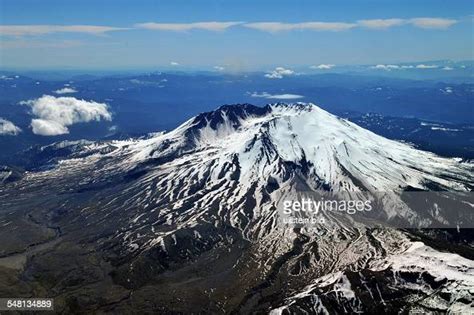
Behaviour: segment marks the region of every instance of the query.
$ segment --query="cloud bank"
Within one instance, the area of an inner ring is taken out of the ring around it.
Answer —
[[[259,92],[254,92],[252,93],[247,93],[252,97],[269,99],[288,100],[304,98],[305,97],[301,95],[291,94],[270,94],[266,92],[258,93]]]
[[[12,122],[2,118],[0,118],[0,135],[10,135],[14,136],[19,134],[21,131],[22,130],[13,123]]]
[[[90,101],[80,100],[73,97],[57,97],[45,95],[40,98],[21,102],[20,104],[31,106],[31,112],[36,118],[32,119],[31,126],[34,134],[46,136],[51,136],[64,134],[68,134],[70,130],[66,127],[82,122],[99,121],[104,120],[110,121],[112,116],[108,109],[107,104]]]
[[[360,20],[358,21],[358,25],[364,27],[374,29],[386,29],[395,26],[399,26],[405,24],[406,22],[405,20],[396,18],[391,18],[393,19],[380,19],[364,20]]]
[[[82,33],[96,35],[102,35],[109,32],[134,29],[143,29],[161,31],[186,32],[193,30],[202,30],[216,32],[221,32],[236,26],[242,26],[246,28],[267,32],[274,33],[285,31],[305,30],[314,31],[332,31],[334,32],[343,31],[355,28],[386,29],[397,26],[408,25],[424,29],[446,29],[457,23],[458,20],[446,18],[432,17],[418,17],[409,19],[392,18],[386,19],[373,19],[359,20],[355,22],[344,22],[336,21],[332,22],[320,21],[313,21],[289,23],[275,21],[271,22],[252,22],[248,23],[237,21],[228,21],[224,22],[216,21],[209,21],[189,23],[164,23],[148,22],[135,24],[132,28],[128,27],[122,27],[91,25],[44,25],[40,24],[32,25],[0,25],[0,36],[36,36],[57,33]]]
[[[393,18],[389,19],[381,19],[363,20],[359,20],[357,23],[359,26],[372,29],[387,29],[396,26],[407,25],[411,25],[419,28],[428,29],[446,29],[457,23],[458,21],[453,19],[439,18],[418,18],[406,19]]]
[[[270,22],[258,22],[256,23],[249,23],[242,25],[245,27],[262,31],[273,33],[284,31],[301,30],[324,31],[342,31],[350,29],[358,25],[353,23],[335,22],[314,22],[292,23]]]
[[[301,30],[324,31],[344,31],[358,27],[378,30],[382,30],[397,26],[408,25],[425,29],[446,29],[457,23],[459,21],[452,19],[427,17],[423,18],[402,19],[398,18],[382,19],[375,19],[359,20],[353,23],[343,22],[321,22],[317,21],[313,22],[291,23],[273,22],[259,22],[242,24],[245,27],[271,33],[275,33],[285,31]]]
[[[384,70],[391,71],[389,70],[408,69],[436,69],[440,67],[437,65],[431,65],[419,64],[415,66],[413,65],[400,65],[386,64],[388,65],[382,64],[378,64],[374,66],[369,67],[373,69]],[[452,68],[446,67],[450,69],[447,69],[443,68],[443,70],[452,70]]]
[[[128,30],[129,28],[114,27],[108,26],[84,25],[0,25],[0,35],[9,36],[29,36],[42,35],[56,33],[83,33],[97,35],[102,35],[108,32],[124,30]]]
[[[265,77],[271,79],[281,79],[285,76],[295,75],[294,74],[296,73],[292,70],[283,68],[284,67],[278,67],[269,73],[265,74]]]
[[[446,29],[453,25],[457,23],[458,21],[453,19],[437,18],[414,18],[408,21],[412,24],[417,27],[427,29]]]
[[[207,22],[185,23],[156,23],[152,22],[135,24],[135,27],[138,28],[151,30],[166,31],[184,32],[192,30],[205,30],[209,31],[220,32],[237,25],[242,24],[242,22],[217,22],[213,21],[211,22]]]

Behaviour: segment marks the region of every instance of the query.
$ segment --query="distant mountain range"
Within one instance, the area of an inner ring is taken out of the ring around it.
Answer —
[[[428,146],[429,149],[447,156],[472,157],[474,113],[472,104],[473,86],[469,78],[472,73],[467,62],[465,68],[460,68],[464,63],[437,62],[441,65],[449,64],[459,67],[465,74],[460,81],[449,75],[453,70],[404,68],[383,70],[363,66],[364,71],[347,71],[334,67],[338,72],[330,73],[326,71],[310,69],[306,72],[295,70],[295,74],[276,79],[266,78],[264,72],[243,74],[221,73],[166,73],[156,72],[145,74],[125,73],[105,76],[93,75],[62,79],[56,76],[47,80],[40,77],[30,77],[17,73],[4,73],[0,75],[0,117],[12,122],[22,130],[14,136],[0,134],[0,163],[6,163],[5,159],[34,145],[45,145],[64,140],[72,141],[83,139],[95,140],[136,136],[159,130],[169,130],[175,128],[180,122],[201,112],[211,110],[219,105],[237,102],[255,104],[260,106],[277,101],[294,100],[317,103],[326,110],[342,115],[348,114],[366,128],[379,132],[380,128],[371,124],[363,125],[363,119],[356,118],[369,113],[384,116],[438,124],[439,129],[433,131],[437,136],[424,135],[425,125],[419,133],[415,127],[416,123],[402,123],[404,128],[409,126],[416,136],[404,131],[398,133],[388,132],[383,135],[397,139],[411,141],[417,144],[426,143],[428,139],[442,139],[439,146]],[[33,118],[31,108],[20,102],[37,99],[44,95],[81,99],[107,104],[112,115],[111,121],[78,123],[68,127],[69,134],[48,137],[33,134],[30,126]],[[443,74],[442,78],[430,80],[402,79],[393,74],[409,71],[423,71]],[[455,141],[443,141],[454,136]]]

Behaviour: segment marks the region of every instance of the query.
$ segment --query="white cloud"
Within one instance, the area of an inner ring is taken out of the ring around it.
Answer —
[[[418,69],[434,69],[439,67],[436,65],[430,65],[420,64],[415,67]]]
[[[333,64],[321,64],[316,66],[314,65],[310,67],[312,69],[327,70],[332,68],[336,66]]]
[[[65,134],[68,134],[69,132],[68,128],[60,123],[59,123],[55,121],[40,119],[32,119],[31,124],[32,130],[34,134],[45,136],[53,136]]]
[[[232,27],[240,25],[245,27],[262,31],[274,33],[284,31],[302,30],[323,31],[342,31],[351,29],[357,27],[361,27],[373,29],[387,29],[391,27],[407,24],[426,29],[446,29],[458,22],[454,19],[430,17],[418,17],[420,18],[404,19],[395,18],[385,19],[374,19],[360,20],[354,23],[342,22],[322,22],[318,21],[295,23],[271,22],[262,22],[246,23],[238,21],[221,22],[215,21],[188,23],[158,23],[152,22],[135,24],[134,28],[163,31],[167,31],[184,32],[194,30],[202,30],[218,32],[224,31]],[[131,28],[91,25],[0,25],[0,36],[34,36],[57,33],[82,33],[96,35],[102,35],[109,32],[125,30],[130,30]],[[10,46],[27,46],[28,42],[9,43]],[[59,45],[70,47],[78,43],[65,41]],[[53,43],[45,44],[51,46],[56,45]],[[36,43],[37,47],[44,44]]]
[[[420,64],[415,66],[411,65],[397,65],[389,64],[385,65],[383,64],[379,64],[371,67],[373,69],[385,70],[387,71],[401,69],[434,69],[440,67],[436,65],[430,65]]]
[[[31,107],[31,112],[36,118],[32,120],[31,125],[34,133],[40,135],[48,136],[66,134],[70,132],[67,127],[76,123],[105,120],[111,121],[112,116],[108,109],[107,104],[90,101],[80,100],[73,97],[56,97],[48,95],[44,95],[37,99],[26,101],[20,103]]]
[[[54,90],[54,93],[59,94],[64,94],[75,93],[78,91],[73,88],[68,87],[64,87],[64,88],[56,90],[55,92]]]
[[[18,135],[21,131],[21,129],[12,123],[12,122],[2,118],[0,118],[0,135]]]
[[[457,23],[457,20],[452,19],[438,18],[414,18],[409,20],[410,23],[417,27],[427,29],[446,29],[453,25]]]
[[[375,69],[384,70],[388,71],[396,69],[400,69],[400,66],[396,65],[388,64],[389,65],[379,64],[371,67],[371,68]]]
[[[441,70],[449,71],[453,70],[453,68],[448,66],[446,66]]]
[[[458,22],[457,20],[451,19],[441,18],[426,17],[422,18],[402,19],[395,18],[385,19],[358,20],[358,25],[364,27],[374,29],[387,29],[391,27],[404,25],[405,24],[409,24],[416,27],[427,29],[446,29]]]
[[[180,63],[173,61],[171,61],[170,64],[172,66],[180,66]]]
[[[292,70],[283,68],[284,67],[276,67],[274,70],[269,73],[265,74],[266,79],[267,78],[274,79],[281,79],[285,76],[287,76],[295,74],[296,73]]]
[[[408,24],[417,27],[427,29],[446,29],[455,24],[458,20],[442,18],[425,17],[423,18],[401,19],[400,18],[378,19],[373,19],[359,20],[355,23],[339,22],[310,22],[294,23],[272,22],[259,22],[242,24],[243,26],[249,28],[267,32],[274,33],[285,31],[302,30],[325,31],[343,31],[358,27],[373,29],[387,29],[392,27],[404,25]]]
[[[245,27],[262,31],[274,33],[283,31],[302,30],[325,31],[342,31],[350,29],[357,25],[353,23],[335,22],[314,22],[292,23],[270,22],[258,22],[256,23],[248,23],[242,25]]]
[[[225,67],[221,66],[214,66],[214,68],[213,66],[214,70],[219,71],[224,71],[225,69]]]
[[[159,23],[150,22],[146,23],[135,24],[135,27],[150,30],[169,31],[184,32],[197,29],[200,30],[214,31],[216,32],[223,31],[233,26],[239,25],[243,22],[207,22],[185,23]]]
[[[291,94],[270,94],[266,92],[258,93],[259,92],[255,92],[251,93],[248,93],[251,97],[262,98],[270,99],[287,100],[304,98],[305,97],[301,95]]]
[[[26,36],[42,35],[54,33],[84,33],[96,35],[102,35],[108,32],[124,30],[128,30],[128,28],[123,28],[107,26],[83,25],[0,25],[0,35],[9,36]]]
[[[399,26],[405,24],[406,22],[405,20],[396,18],[391,18],[393,19],[378,19],[364,20],[360,20],[356,23],[361,26],[372,29],[386,29],[395,26]]]

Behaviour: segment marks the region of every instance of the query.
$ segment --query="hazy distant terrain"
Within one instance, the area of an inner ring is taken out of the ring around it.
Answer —
[[[249,103],[259,105],[291,100],[316,103],[325,109],[350,118],[364,127],[394,139],[399,139],[422,144],[433,138],[438,144],[427,147],[441,154],[472,158],[473,145],[474,106],[472,106],[474,87],[469,68],[451,72],[439,70],[399,71],[361,70],[356,67],[348,67],[344,73],[323,73],[316,71],[308,71],[278,79],[269,79],[262,73],[227,74],[207,72],[185,73],[166,73],[156,72],[144,74],[121,73],[85,75],[65,72],[29,72],[25,73],[5,72],[0,77],[0,117],[13,122],[23,130],[17,136],[0,136],[0,163],[15,153],[34,145],[43,145],[63,140],[118,138],[142,135],[151,132],[172,129],[186,119],[201,112],[213,109],[222,104]],[[69,97],[107,104],[113,118],[108,121],[80,123],[69,126],[69,134],[54,136],[33,135],[30,125],[32,116],[30,107],[19,103],[44,96]],[[368,113],[379,114],[385,117],[394,117],[398,124],[384,122],[378,125],[360,117]],[[72,89],[73,93],[61,93],[65,88]]]

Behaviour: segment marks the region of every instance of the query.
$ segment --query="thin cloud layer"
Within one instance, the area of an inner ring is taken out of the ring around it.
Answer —
[[[395,18],[391,18],[393,19],[381,19],[363,20],[359,20],[358,23],[360,26],[373,29],[386,29],[394,26],[398,26],[402,25],[406,23],[406,20]]]
[[[360,20],[357,22],[359,26],[372,29],[387,29],[396,26],[407,25],[411,25],[419,28],[428,29],[446,29],[457,23],[459,21],[452,19],[426,17],[428,18],[423,18],[401,19],[397,18],[385,19]]]
[[[331,22],[313,21],[292,23],[276,22],[256,22],[246,23],[238,21],[230,21],[226,22],[212,21],[188,23],[159,23],[151,22],[135,24],[133,28],[140,29],[163,31],[185,32],[193,30],[203,30],[217,32],[222,32],[232,27],[239,26],[266,32],[275,33],[285,31],[303,30],[316,31],[343,31],[359,27],[373,29],[387,29],[396,26],[408,24],[419,28],[428,29],[446,29],[459,22],[454,19],[431,17],[419,17],[408,19],[393,18],[387,19],[371,19],[361,20],[354,22]],[[109,32],[133,29],[128,27],[121,27],[90,25],[0,25],[0,36],[34,36],[57,33],[83,33],[95,35],[102,35]]]
[[[56,90],[55,92],[54,90],[54,93],[62,95],[63,94],[78,93],[76,92],[78,91],[73,88],[68,87],[64,87],[64,88]]]
[[[0,35],[9,36],[33,36],[49,34],[56,33],[85,33],[95,35],[102,35],[108,32],[124,30],[128,30],[130,28],[123,28],[107,26],[85,25],[0,25]]]
[[[2,118],[0,118],[0,136],[3,135],[9,135],[14,136],[18,135],[21,131],[22,130],[13,123],[12,122]]]
[[[150,30],[167,31],[184,32],[192,30],[204,30],[218,32],[223,31],[233,26],[239,25],[243,22],[219,22],[214,21],[210,22],[206,22],[186,23],[157,23],[151,22],[145,23],[135,24],[135,27]]]
[[[288,100],[305,98],[303,97],[305,96],[294,94],[270,94],[266,92],[258,93],[259,92],[254,92],[249,95],[252,97],[269,99]]]
[[[398,18],[382,19],[374,19],[360,20],[354,23],[342,22],[313,22],[293,23],[271,22],[259,22],[242,24],[243,26],[249,28],[267,32],[274,33],[285,31],[302,30],[325,31],[343,31],[355,28],[357,27],[382,30],[397,26],[410,25],[420,28],[429,29],[446,29],[458,22],[457,20],[452,19],[427,17],[423,18],[402,19]]]
[[[315,22],[293,23],[269,22],[258,22],[256,23],[249,23],[242,25],[245,27],[257,30],[262,31],[273,33],[284,31],[301,30],[324,31],[342,31],[350,29],[358,25],[353,23],[335,22]]]
[[[78,123],[85,122],[106,120],[108,121],[112,120],[112,116],[108,109],[107,104],[90,101],[80,100],[73,97],[57,97],[45,95],[37,99],[25,101],[19,104],[31,106],[31,112],[36,118],[32,119],[31,126],[34,134],[46,136],[51,136],[65,134],[69,133],[68,126]]]
[[[414,18],[410,20],[410,23],[417,27],[427,29],[446,29],[457,23],[457,20],[452,19],[438,18]]]
[[[413,65],[400,65],[386,64],[388,65],[382,64],[378,64],[370,67],[370,68],[374,69],[390,71],[391,70],[397,70],[402,69],[400,70],[411,69],[436,69],[440,67],[437,65],[431,65],[419,64],[415,66]],[[442,69],[445,70],[452,70],[452,68],[448,67],[446,67]]]
[[[269,73],[265,74],[265,77],[271,79],[281,79],[285,76],[295,75],[294,74],[296,73],[294,71],[290,69],[286,69],[282,67],[277,67],[277,68]]]

